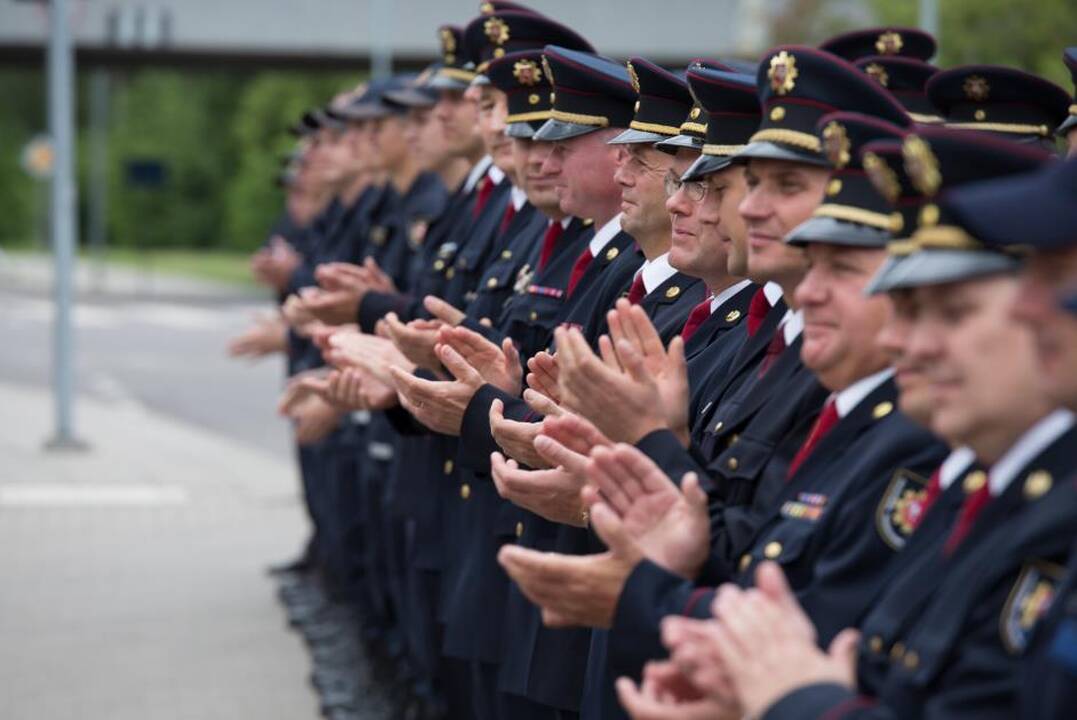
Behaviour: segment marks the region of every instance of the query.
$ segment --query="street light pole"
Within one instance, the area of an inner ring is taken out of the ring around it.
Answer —
[[[74,91],[74,63],[68,19],[68,0],[52,0],[50,4],[49,37],[47,60],[49,129],[54,146],[55,158],[51,184],[50,233],[55,266],[54,287],[55,302],[53,362],[53,386],[55,405],[55,434],[46,445],[50,449],[80,449],[84,446],[75,438],[72,413],[72,400],[74,390],[72,320],[72,274],[76,242],[73,117]]]
[[[938,0],[919,0],[919,24],[921,29],[938,38],[939,34],[939,13]]]

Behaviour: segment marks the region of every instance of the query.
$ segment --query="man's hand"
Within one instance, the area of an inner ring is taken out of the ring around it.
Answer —
[[[706,495],[699,486],[697,477],[690,472],[683,480],[681,489],[648,457],[632,446],[622,444],[611,448],[596,448],[592,453],[587,473],[591,483],[584,491],[585,503],[604,501],[622,518],[627,532],[639,545],[648,559],[673,573],[693,580],[706,560],[709,550],[710,526]]]
[[[237,357],[260,358],[273,353],[283,352],[287,351],[287,327],[279,315],[267,315],[256,318],[255,325],[230,341],[228,347],[229,356]]]
[[[319,442],[324,439],[337,427],[339,420],[338,411],[330,404],[316,394],[312,394],[291,408],[287,415],[293,420],[297,444],[310,445]]]
[[[609,550],[601,554],[578,556],[539,552],[513,545],[504,545],[499,552],[499,561],[527,597],[541,608],[544,624],[553,627],[577,626],[607,628],[611,625],[618,598],[632,569],[640,559],[638,548],[611,524],[617,519],[608,508],[599,504],[592,509],[591,521],[609,545]]]
[[[526,378],[528,387],[542,394],[558,405],[562,404],[559,386],[559,371],[557,357],[542,350],[527,361],[528,371]]]
[[[306,326],[316,322],[316,318],[308,310],[304,301],[299,295],[294,294],[287,297],[281,308],[282,317],[290,327],[299,332],[303,332]]]
[[[275,235],[271,240],[268,247],[259,251],[252,256],[251,265],[252,272],[257,282],[271,287],[281,293],[286,287],[292,275],[302,262],[302,257],[281,235]]]
[[[423,300],[424,308],[436,318],[451,327],[457,326],[465,319],[466,315],[463,311],[442,299],[432,295],[426,295]]]
[[[725,670],[724,661],[716,646],[717,622],[713,620],[702,620],[670,614],[662,620],[661,631],[663,644],[669,649],[671,661],[685,677],[711,697],[728,702],[736,702],[737,694]]]
[[[633,720],[738,720],[745,716],[738,705],[719,701],[709,697],[702,690],[681,674],[676,666],[669,662],[650,662],[645,666],[641,686],[637,687],[631,679],[623,677],[617,680],[616,688],[621,704]]]
[[[623,339],[615,346],[606,336],[600,339],[601,359],[595,355],[579,330],[559,328],[555,333],[559,350],[561,370],[559,387],[568,407],[590,419],[608,436],[615,440],[633,443],[654,430],[670,427],[670,417],[676,417],[680,426],[687,428],[688,401],[686,368],[682,342],[675,338],[668,356],[661,349],[662,357],[668,361],[658,366],[658,376],[647,364],[634,345]],[[660,381],[680,387],[681,395],[672,408],[667,406],[659,385]],[[611,310],[611,320],[617,314]],[[680,379],[675,383],[671,377]]]
[[[437,320],[414,320],[406,324],[402,323],[395,313],[388,313],[384,319],[384,328],[389,338],[405,357],[417,366],[436,372],[441,372],[441,363],[433,349],[437,343],[438,330],[442,327],[443,323]]]
[[[328,374],[328,368],[323,367],[309,370],[296,374],[290,378],[278,402],[278,413],[284,416],[290,416],[293,410],[311,396],[320,394],[327,386],[326,378]]]
[[[358,314],[359,298],[359,293],[349,289],[345,289],[329,291],[316,288],[304,288],[300,294],[305,311],[318,320],[328,325],[341,325],[354,322]]]
[[[477,370],[485,382],[513,395],[519,394],[521,387],[522,369],[519,355],[510,338],[505,338],[500,348],[481,335],[467,328],[445,326],[438,333],[439,342],[447,344],[459,353],[467,363]]]
[[[792,598],[779,566],[772,563],[762,563],[757,571],[757,587],[745,591],[733,585],[722,586],[713,606],[717,617],[715,644],[724,662],[725,669],[747,714],[757,718],[776,701],[799,687],[822,682],[836,683],[851,688],[855,687],[856,655],[860,633],[851,629],[844,630],[835,637],[826,653],[819,650],[812,636],[805,632],[806,619],[802,611],[792,612],[789,601],[774,600],[774,596]]]
[[[522,422],[506,419],[503,414],[504,406],[501,400],[495,399],[491,404],[489,415],[492,437],[504,453],[521,464],[533,468],[547,468],[551,466],[538,452],[533,445],[542,428],[539,422]],[[526,390],[524,396],[533,409],[542,414],[559,414],[562,412],[546,398],[530,390]]]
[[[501,497],[552,522],[585,527],[583,508],[579,494],[582,483],[578,477],[560,467],[537,470],[522,469],[515,460],[507,459],[500,453],[491,453],[491,472],[496,487]],[[541,435],[537,440],[544,440]]]
[[[450,372],[454,379],[450,381],[428,381],[395,367],[390,368],[402,406],[425,426],[438,433],[456,436],[460,434],[463,416],[470,401],[483,382],[478,372],[464,361],[457,352],[447,345],[438,344],[435,351],[439,360]]]

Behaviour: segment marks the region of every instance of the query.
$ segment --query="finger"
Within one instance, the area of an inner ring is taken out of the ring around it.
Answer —
[[[612,370],[621,371],[621,365],[616,353],[613,342],[610,337],[606,335],[602,335],[598,340],[600,356],[606,367]]]
[[[782,569],[778,564],[772,561],[763,561],[756,570],[756,587],[774,602],[790,610],[798,613],[802,611]]]
[[[598,503],[591,509],[590,521],[598,536],[617,557],[633,561],[637,560],[642,554],[636,542],[630,536],[625,528],[621,518],[603,503]]]
[[[629,311],[632,322],[632,327],[637,339],[637,344],[643,354],[649,356],[664,353],[664,346],[661,338],[650,318],[640,306],[632,306]]]
[[[622,516],[626,515],[632,508],[632,498],[625,493],[621,485],[620,465],[616,461],[611,451],[606,448],[596,448],[592,451],[587,470],[587,476],[596,485],[615,511]]]
[[[857,659],[861,637],[861,633],[853,628],[845,628],[834,637],[828,649],[828,653],[832,658],[841,662],[843,666],[852,670],[856,667]]]
[[[524,390],[523,397],[524,401],[536,412],[548,416],[558,416],[563,414],[563,409],[558,405],[544,395],[529,388]]]
[[[637,349],[627,342],[622,341],[617,347],[617,353],[630,377],[637,382],[650,382],[652,379],[645,366],[643,357]]]
[[[471,385],[481,385],[482,379],[478,372],[454,349],[448,345],[438,344],[435,348],[435,352],[445,367],[456,380]]]
[[[455,307],[442,299],[432,295],[426,295],[423,300],[423,304],[427,311],[440,320],[450,325],[457,325],[465,318],[465,313]]]
[[[652,493],[666,490],[671,486],[675,487],[673,481],[646,455],[633,446],[621,443],[614,446],[614,454],[617,460],[621,464],[626,475],[631,477],[638,482],[643,492]]]
[[[533,444],[539,455],[555,466],[561,466],[567,473],[583,477],[587,466],[587,456],[574,452],[552,438],[540,434],[534,439]]]
[[[519,352],[515,344],[511,338],[507,337],[502,342],[501,350],[505,358],[506,363],[511,372],[518,377],[522,372],[522,366]]]

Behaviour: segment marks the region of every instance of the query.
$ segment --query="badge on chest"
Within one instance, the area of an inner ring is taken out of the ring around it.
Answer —
[[[1002,611],[999,625],[1002,642],[1007,651],[1016,655],[1021,654],[1027,646],[1029,638],[1037,622],[1046,615],[1055,596],[1058,585],[1064,573],[1064,568],[1055,564],[1043,561],[1033,561],[1025,564],[1007,599]]]
[[[903,548],[908,539],[919,523],[924,510],[927,491],[927,479],[905,469],[899,469],[894,475],[877,508],[876,515],[876,527],[880,536],[889,547],[896,550]]]

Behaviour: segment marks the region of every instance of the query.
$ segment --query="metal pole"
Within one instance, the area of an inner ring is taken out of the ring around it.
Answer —
[[[90,169],[89,244],[94,257],[94,288],[99,291],[103,288],[106,268],[105,258],[108,191],[108,124],[110,93],[110,72],[104,67],[94,70],[91,77],[90,100],[91,149],[90,158]]]
[[[371,73],[373,79],[384,79],[392,74],[392,52],[391,48],[392,34],[393,5],[391,0],[370,0],[368,18],[368,26],[371,57]]]
[[[920,28],[939,39],[939,13],[938,0],[919,0],[919,22]]]
[[[52,0],[50,7],[50,30],[47,59],[49,129],[54,145],[55,157],[51,190],[51,241],[55,264],[54,290],[55,298],[53,370],[53,385],[55,401],[55,436],[46,444],[49,449],[77,449],[83,446],[75,439],[72,412],[72,401],[74,386],[72,361],[73,349],[71,321],[72,299],[72,269],[76,244],[73,119],[74,92],[73,73],[74,60],[68,23],[68,0]]]

